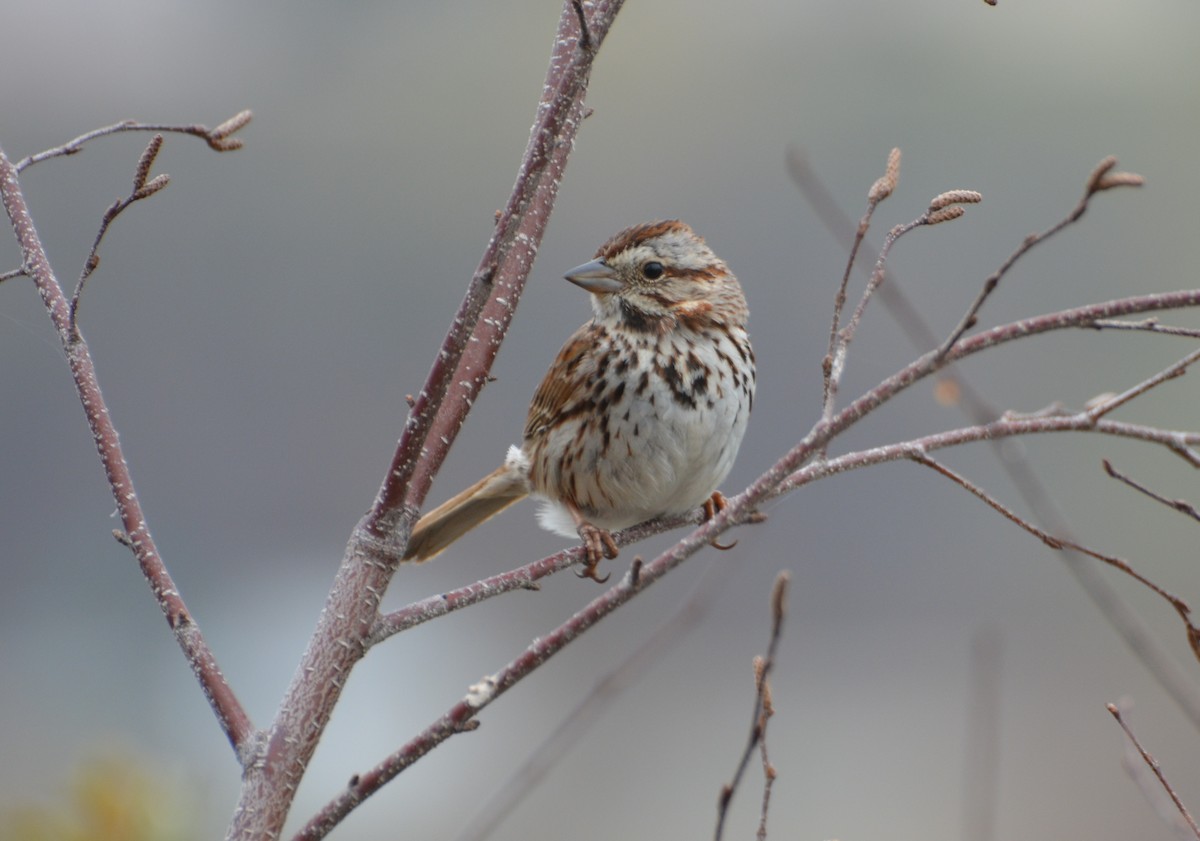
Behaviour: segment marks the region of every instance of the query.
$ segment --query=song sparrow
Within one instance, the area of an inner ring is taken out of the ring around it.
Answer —
[[[592,294],[593,320],[579,328],[562,348],[532,398],[521,447],[511,447],[503,466],[420,519],[412,533],[405,559],[425,560],[434,556],[467,531],[530,493],[544,501],[538,519],[545,529],[568,536],[580,535],[586,548],[585,576],[595,578],[601,556],[614,558],[618,550],[609,532],[659,516],[684,513],[704,504],[709,515],[725,501],[715,490],[730,470],[744,434],[755,391],[754,357],[745,327],[749,310],[737,278],[690,227],[680,221],[662,221],[630,227],[607,241],[592,259],[564,276]]]

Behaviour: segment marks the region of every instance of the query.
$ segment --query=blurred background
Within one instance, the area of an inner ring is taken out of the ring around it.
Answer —
[[[80,317],[154,533],[179,587],[256,724],[267,724],[307,641],[351,528],[370,503],[404,422],[404,393],[417,391],[511,187],[540,91],[560,8],[556,2],[163,3],[0,0],[6,31],[0,146],[18,158],[123,118],[214,125],[246,107],[255,110],[242,152],[218,156],[196,139],[169,136],[155,171],[171,173],[171,187],[117,221],[84,299]],[[955,224],[915,232],[894,251],[896,277],[939,335],[951,328],[987,276],[1029,232],[1047,227],[1072,208],[1093,165],[1108,153],[1148,179],[1145,188],[1101,195],[1082,222],[1020,263],[982,313],[985,325],[1112,297],[1193,286],[1200,186],[1200,9],[1193,3],[890,1],[629,2],[596,62],[584,123],[537,263],[494,374],[430,495],[436,503],[493,468],[520,435],[528,399],[563,339],[590,315],[587,298],[560,277],[622,226],[663,216],[687,219],[739,275],[748,293],[760,379],[754,419],[726,491],[738,491],[774,461],[819,416],[821,357],[849,233],[827,234],[786,173],[786,150],[798,148],[855,220],[893,145],[905,151],[899,190],[879,211],[875,239],[947,188],[977,188],[986,198]],[[492,838],[705,838],[746,736],[753,699],[751,657],[767,645],[769,586],[780,568],[793,571],[791,611],[774,680],[771,756],[779,772],[770,827],[775,838],[987,838],[966,804],[982,713],[999,738],[994,797],[996,837],[1172,838],[1121,764],[1125,744],[1104,703],[1132,698],[1131,722],[1188,802],[1200,807],[1198,735],[1048,549],[928,470],[897,464],[821,482],[771,506],[768,525],[740,530],[735,551],[703,553],[484,712],[480,731],[450,741],[352,814],[335,838],[455,837],[553,725],[686,599],[713,563],[726,571],[709,613],[597,721]],[[81,767],[115,754],[186,791],[187,837],[220,837],[237,795],[238,768],[129,554],[111,538],[113,506],[62,356],[31,284],[13,279],[0,288],[0,809],[59,808]],[[568,574],[413,630],[377,648],[356,671],[295,802],[293,832],[332,795],[599,592]],[[1127,557],[1158,583],[1200,604],[1196,525],[1102,477],[1103,456],[1169,495],[1200,501],[1195,474],[1158,449],[1078,435],[1021,443],[1086,544]],[[1125,389],[1187,353],[1193,341],[1131,334],[1064,333],[1007,346],[962,370],[999,407],[1027,411]],[[21,183],[61,281],[73,285],[106,205],[126,192],[145,137],[124,135],[26,171]],[[386,600],[395,607],[561,549],[524,504],[471,535],[432,565],[401,570]],[[961,425],[959,411],[936,404],[931,383],[915,388],[838,442],[838,453]],[[850,356],[843,399],[862,393],[916,354],[884,311],[873,304]],[[1103,572],[1190,676],[1200,673],[1170,608],[1126,578]],[[1116,417],[1196,429],[1195,374],[1163,387]],[[1025,510],[990,449],[980,446],[943,457],[1017,509]],[[753,765],[728,829],[743,838],[757,825],[760,776]],[[992,713],[972,699],[972,669],[991,676]],[[622,555],[614,571],[669,544],[667,535]],[[16,245],[0,237],[0,270],[19,265]]]

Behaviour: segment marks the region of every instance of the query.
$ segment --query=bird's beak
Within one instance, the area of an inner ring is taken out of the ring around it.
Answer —
[[[565,274],[566,279],[586,290],[595,294],[610,294],[619,292],[624,288],[624,284],[618,279],[616,272],[601,260],[597,259],[576,267]]]

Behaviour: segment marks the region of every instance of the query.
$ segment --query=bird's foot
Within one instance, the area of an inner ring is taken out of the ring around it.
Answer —
[[[609,531],[583,521],[578,527],[578,533],[584,545],[586,557],[584,568],[576,574],[582,578],[588,578],[599,583],[604,583],[609,579],[610,575],[599,576],[597,572],[598,565],[602,559],[613,559],[617,557],[619,550]]]
[[[710,498],[704,501],[703,506],[703,522],[707,522],[721,512],[725,510],[728,505],[727,500],[720,491],[714,491]],[[719,550],[728,550],[734,548],[737,544],[736,540],[726,544],[721,543],[715,538],[710,541],[710,545]]]

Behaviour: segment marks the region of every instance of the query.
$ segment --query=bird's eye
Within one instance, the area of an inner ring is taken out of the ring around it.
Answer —
[[[644,277],[650,280],[655,280],[661,277],[664,273],[664,268],[661,262],[651,261],[643,265],[642,270]]]

